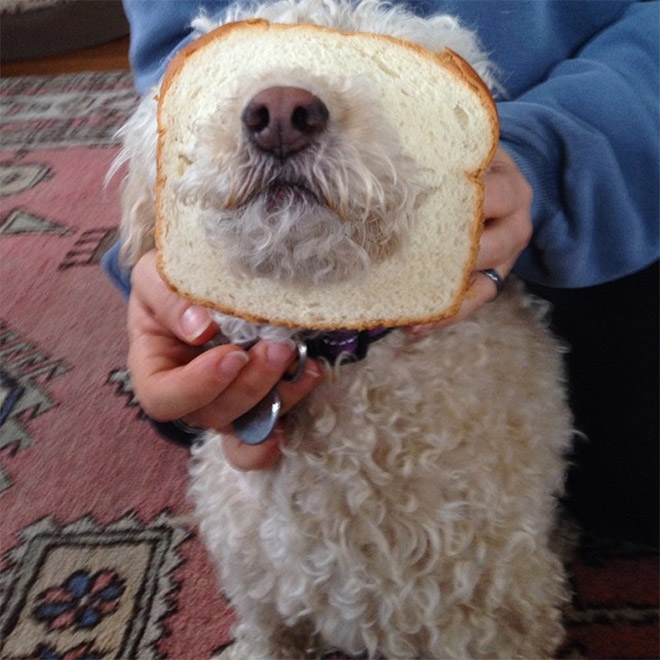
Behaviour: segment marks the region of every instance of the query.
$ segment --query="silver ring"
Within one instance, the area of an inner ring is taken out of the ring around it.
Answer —
[[[496,297],[500,295],[504,287],[504,279],[500,275],[495,269],[490,268],[479,271],[484,275],[490,279],[495,285],[496,289]]]
[[[296,370],[292,373],[285,373],[282,379],[288,382],[297,382],[304,375],[308,356],[307,346],[305,342],[296,338],[294,342],[298,353],[297,357]]]

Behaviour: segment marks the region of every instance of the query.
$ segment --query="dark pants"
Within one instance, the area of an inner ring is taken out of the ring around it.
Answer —
[[[585,433],[585,440],[577,438],[567,485],[567,507],[586,531],[599,535],[658,547],[659,495],[659,301],[659,269],[656,265],[612,283],[577,290],[556,290],[530,285],[530,290],[553,303],[553,328],[570,346],[567,362],[571,402],[577,429]]]

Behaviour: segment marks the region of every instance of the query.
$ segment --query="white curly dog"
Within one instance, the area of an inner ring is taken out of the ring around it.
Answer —
[[[223,457],[220,434],[208,432],[192,453],[192,492],[203,538],[220,571],[222,588],[237,611],[236,643],[228,650],[235,659],[318,657],[330,649],[371,658],[538,658],[551,656],[563,638],[561,610],[568,594],[562,561],[550,547],[556,523],[557,499],[563,488],[566,452],[572,433],[563,384],[561,351],[544,325],[544,307],[524,294],[517,282],[509,282],[501,296],[467,320],[423,337],[396,329],[371,344],[364,360],[326,365],[323,383],[287,416],[282,460],[271,470],[250,472],[235,470]],[[251,129],[262,121],[249,96],[237,96],[223,112],[240,113],[246,132],[227,141],[236,146],[230,154],[216,121],[200,127],[200,156],[221,164],[222,185],[243,195],[244,204],[229,208],[207,203],[207,215],[233,235],[235,267],[257,275],[311,282],[350,278],[405,238],[406,224],[395,217],[405,213],[407,190],[383,184],[383,221],[357,237],[336,231],[335,212],[309,213],[310,190],[334,189],[336,207],[359,199],[365,175],[330,185],[323,181],[335,177],[333,163],[350,162],[366,143],[340,149],[322,174],[306,166],[308,153],[319,143],[274,145]],[[387,33],[415,40],[434,50],[449,46],[469,61],[492,88],[491,68],[475,37],[450,17],[419,18],[376,0],[351,5],[341,0],[284,0],[246,9],[230,8],[225,21],[257,16],[276,22],[313,22],[351,30]],[[151,246],[156,133],[154,94],[145,99],[124,132],[124,158],[130,165],[124,192],[123,238],[133,260]],[[233,341],[249,341],[257,336],[286,338],[295,333],[221,317],[221,329]],[[202,162],[195,177],[181,183],[183,193],[199,200],[218,199],[218,172],[207,176]],[[340,92],[327,90],[337,104],[359,117],[365,102],[348,79]],[[308,120],[335,131],[324,107],[312,107]],[[218,25],[204,16],[193,24],[202,33]],[[381,156],[372,158],[372,180],[382,178]],[[399,162],[398,180],[407,181],[409,165]],[[297,71],[290,79],[303,89],[305,75]],[[264,204],[274,206],[278,218],[264,212]],[[281,185],[279,181],[304,181],[304,186]],[[372,115],[357,126],[373,125]],[[261,200],[253,191],[268,189]]]

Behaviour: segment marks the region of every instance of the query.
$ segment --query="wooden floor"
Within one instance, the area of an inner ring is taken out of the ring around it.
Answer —
[[[62,73],[71,73],[85,71],[129,70],[128,54],[129,37],[124,38],[96,47],[42,59],[4,63],[0,64],[0,76],[51,75]]]

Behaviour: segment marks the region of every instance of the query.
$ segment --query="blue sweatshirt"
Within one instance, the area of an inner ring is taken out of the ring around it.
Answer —
[[[529,281],[557,287],[581,287],[602,283],[637,271],[659,259],[660,54],[660,3],[625,0],[427,0],[407,3],[411,10],[421,15],[445,11],[459,17],[465,26],[475,30],[497,67],[506,96],[498,99],[502,146],[510,152],[534,189],[533,209],[534,237],[513,270]],[[160,79],[171,56],[191,38],[190,23],[203,6],[210,16],[220,15],[229,3],[223,0],[123,0],[132,31],[130,56],[138,92],[143,95]]]

